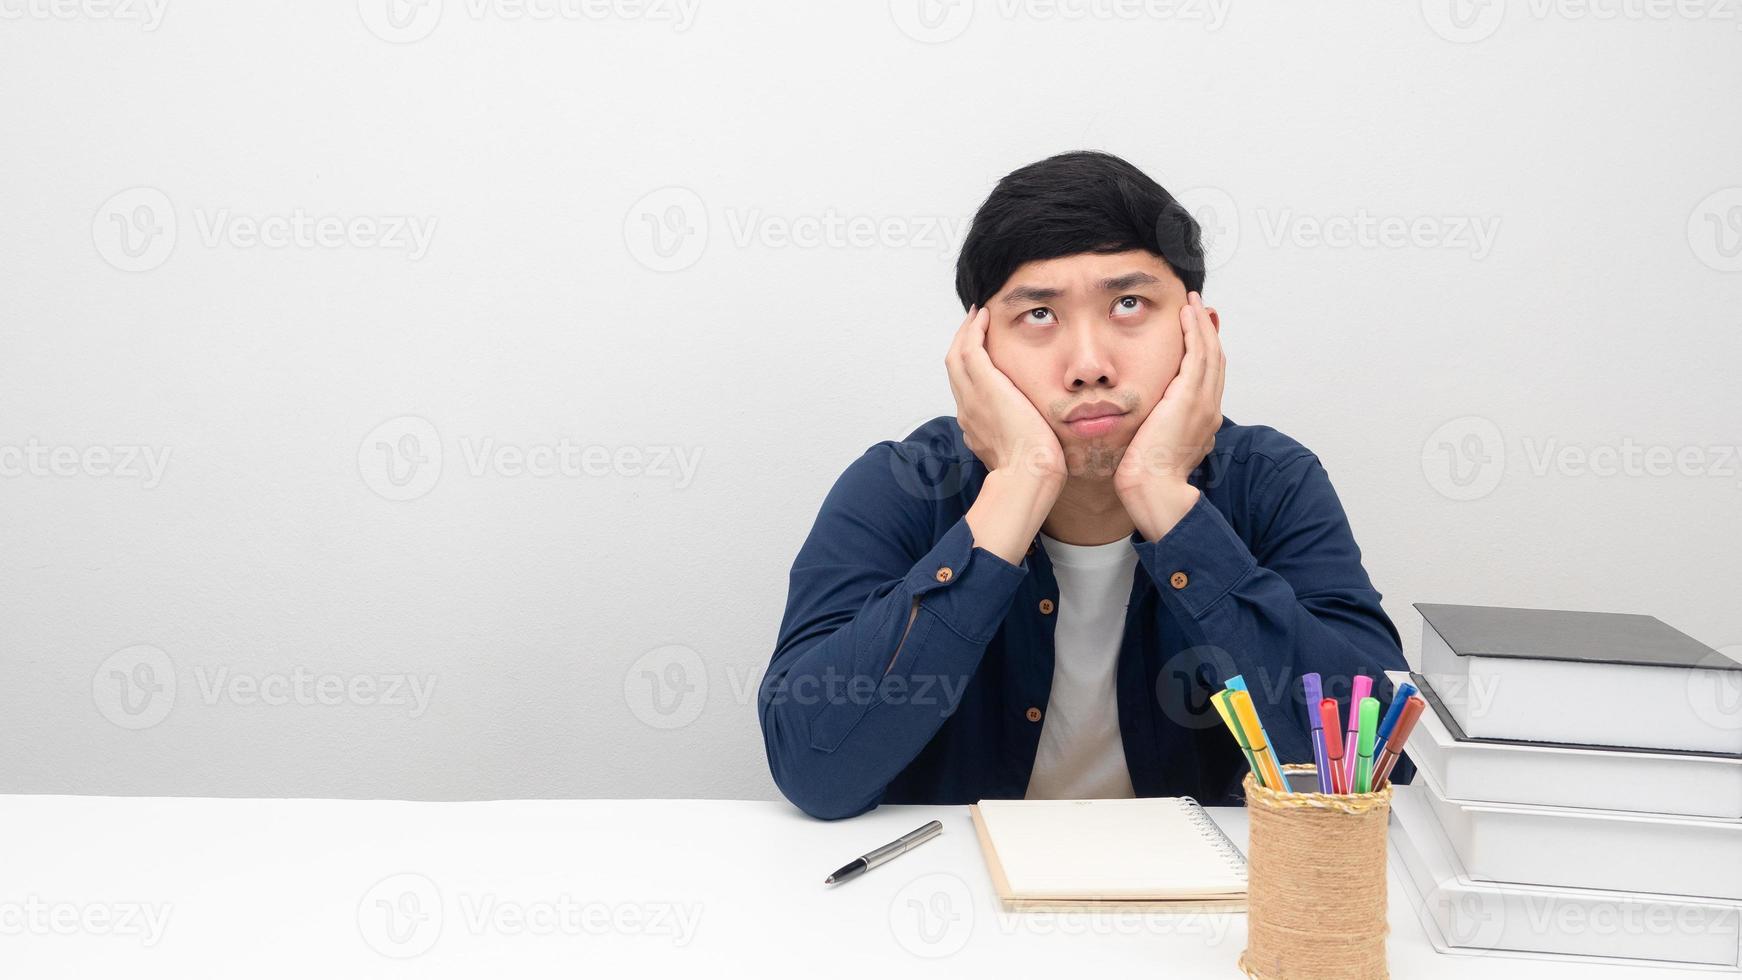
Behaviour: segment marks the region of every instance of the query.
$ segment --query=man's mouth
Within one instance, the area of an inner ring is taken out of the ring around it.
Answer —
[[[1103,401],[1086,404],[1073,409],[1066,417],[1065,424],[1077,435],[1087,437],[1102,435],[1116,428],[1128,412],[1113,403]]]

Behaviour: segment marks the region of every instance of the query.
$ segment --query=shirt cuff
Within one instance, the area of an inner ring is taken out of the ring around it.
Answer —
[[[1151,576],[1165,600],[1182,609],[1193,619],[1198,619],[1220,599],[1256,570],[1257,564],[1246,545],[1205,495],[1201,494],[1188,512],[1157,542],[1138,541],[1135,545],[1141,563]]]
[[[945,533],[929,553],[916,563],[906,577],[905,584],[915,597],[922,597],[924,607],[966,640],[978,643],[989,641],[1003,621],[1019,584],[1028,573],[1028,562],[1015,566],[987,550],[974,546],[972,530],[963,516]]]

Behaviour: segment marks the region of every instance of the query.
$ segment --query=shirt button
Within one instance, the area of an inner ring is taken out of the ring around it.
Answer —
[[[1025,717],[1031,722],[1037,722],[1041,720],[1042,714],[1041,710],[1037,707],[1029,707],[1025,713]]]
[[[947,566],[939,567],[935,575],[936,580],[941,583],[947,583],[953,578],[953,570]]]
[[[1176,590],[1184,589],[1188,584],[1189,580],[1187,575],[1182,571],[1175,571],[1170,577],[1169,581],[1171,586]]]
[[[1041,614],[1045,615],[1053,613],[1055,606],[1053,600],[1049,599],[1041,599],[1038,604],[1038,608]]]

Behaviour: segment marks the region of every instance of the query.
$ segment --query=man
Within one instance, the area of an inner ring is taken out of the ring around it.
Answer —
[[[1161,187],[1127,162],[1106,154],[1075,151],[1025,166],[1002,179],[976,214],[958,260],[956,290],[967,311],[944,360],[958,412],[866,450],[836,481],[791,569],[788,603],[758,704],[773,779],[794,804],[818,818],[847,818],[886,803],[965,803],[987,798],[1091,798],[1190,795],[1206,804],[1239,803],[1244,757],[1206,700],[1233,674],[1243,673],[1272,746],[1284,763],[1312,761],[1301,673],[1321,672],[1327,695],[1347,698],[1353,675],[1376,676],[1375,693],[1390,699],[1385,669],[1406,669],[1396,630],[1383,611],[1326,470],[1309,450],[1270,427],[1237,425],[1220,414],[1224,372],[1219,313],[1203,303],[1204,256],[1197,222]]]

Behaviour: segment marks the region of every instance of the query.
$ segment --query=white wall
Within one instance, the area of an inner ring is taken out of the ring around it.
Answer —
[[[1224,313],[1230,417],[1290,431],[1325,459],[1412,655],[1420,600],[1651,612],[1714,646],[1740,645],[1742,337],[1742,34],[1714,0],[1717,19],[1523,5],[1476,7],[1467,23],[1439,3],[1209,5],[1066,20],[1009,0],[939,6],[922,22],[914,2],[700,4],[685,23],[649,16],[517,18],[510,0],[430,0],[397,30],[378,4],[174,0],[105,17],[100,0],[0,0],[0,120],[7,177],[0,189],[0,465],[0,791],[450,798],[513,796],[771,796],[752,699],[778,627],[789,565],[831,480],[868,445],[952,408],[940,356],[960,315],[951,286],[957,231],[1001,174],[1053,152],[1090,146],[1122,154],[1194,203],[1217,236],[1207,295]],[[530,478],[471,464],[486,439],[495,447],[596,446],[685,453],[693,472],[621,458],[609,471]],[[1680,454],[1681,473],[1626,475],[1540,454],[1567,448]],[[781,235],[828,216],[884,225],[881,243],[798,245]],[[298,215],[376,221],[280,248],[251,241]],[[1355,218],[1413,228],[1416,240],[1323,244]],[[161,474],[120,475],[93,449],[168,454]],[[1486,440],[1489,463],[1461,484],[1443,447]],[[692,689],[661,715],[645,676],[670,666]],[[425,456],[405,487],[389,481],[380,442]],[[651,247],[650,221],[691,230],[669,257]],[[394,679],[425,685],[426,703],[377,704]],[[375,234],[403,217],[429,238],[416,250]]]

